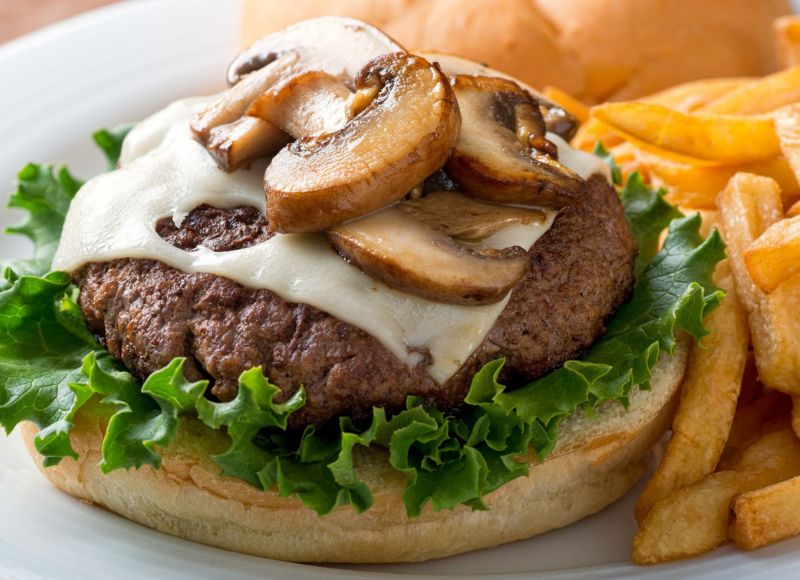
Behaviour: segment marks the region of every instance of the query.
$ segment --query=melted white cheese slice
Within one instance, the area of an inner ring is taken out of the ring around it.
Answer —
[[[221,275],[248,287],[269,289],[288,301],[308,304],[356,326],[376,338],[399,359],[410,365],[420,364],[423,358],[416,350],[429,349],[433,363],[426,369],[435,381],[445,382],[480,344],[509,300],[481,306],[460,306],[434,302],[393,290],[363,273],[336,254],[323,234],[276,235],[267,241],[248,248],[227,252],[215,252],[203,247],[190,252],[172,246],[157,235],[154,225],[166,215],[179,225],[188,212],[202,203],[224,208],[245,205],[266,209],[262,180],[266,163],[232,173],[221,171],[202,145],[193,139],[188,122],[210,99],[200,98],[176,102],[141,123],[125,139],[119,169],[90,180],[80,190],[70,206],[54,265],[56,269],[73,272],[88,263],[125,258],[155,259],[186,272],[200,272]],[[509,226],[483,242],[486,247],[522,246],[528,250],[551,225],[556,213],[550,212],[544,223]],[[583,159],[584,153],[572,153],[563,141],[558,143],[567,164],[586,176],[597,170],[591,159]]]

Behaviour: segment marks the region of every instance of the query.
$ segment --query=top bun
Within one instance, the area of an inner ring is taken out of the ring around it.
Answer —
[[[537,88],[553,84],[588,102],[635,98],[679,83],[702,78],[729,76],[761,76],[776,69],[777,59],[773,45],[772,22],[777,17],[792,12],[787,0],[507,0],[487,2],[456,0],[303,0],[278,2],[267,0],[245,0],[243,41],[245,45],[298,21],[324,15],[351,16],[378,27],[410,49],[455,54],[484,63],[516,77]]]

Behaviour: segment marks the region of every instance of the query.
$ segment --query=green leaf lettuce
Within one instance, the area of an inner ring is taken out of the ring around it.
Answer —
[[[37,244],[36,258],[21,276],[7,268],[4,287],[0,292],[0,424],[9,432],[21,421],[32,421],[40,428],[35,444],[49,466],[75,454],[68,437],[76,414],[92,398],[109,414],[100,467],[104,472],[161,464],[161,453],[175,438],[181,415],[191,415],[227,439],[226,448],[212,457],[223,474],[241,479],[261,489],[275,489],[281,496],[296,496],[321,515],[347,504],[357,511],[367,510],[373,502],[372,492],[359,476],[356,448],[385,447],[391,467],[406,476],[405,504],[409,517],[419,515],[428,502],[435,509],[452,509],[461,504],[484,510],[483,496],[513,479],[527,474],[531,454],[542,460],[554,447],[562,421],[579,409],[590,411],[602,402],[617,401],[625,405],[633,387],[648,388],[654,365],[674,351],[677,333],[685,332],[699,340],[706,332],[702,320],[723,298],[710,279],[716,263],[725,255],[722,241],[716,232],[705,240],[699,235],[700,216],[683,217],[634,173],[620,191],[629,224],[641,247],[634,293],[609,322],[607,332],[581,360],[574,360],[527,385],[512,390],[498,381],[504,360],[487,363],[474,377],[463,409],[456,415],[444,413],[410,396],[404,409],[390,416],[377,407],[369,421],[355,422],[346,417],[320,427],[310,426],[299,432],[286,429],[289,417],[306,403],[302,388],[286,402],[275,403],[279,391],[258,367],[241,374],[237,398],[227,403],[215,403],[205,397],[206,381],[190,382],[183,377],[183,359],[176,359],[140,384],[100,346],[84,326],[68,274],[57,272],[44,274],[60,234],[64,214],[80,183],[63,170],[58,174],[43,166],[28,166],[20,175],[20,188],[11,202],[30,211],[27,223],[14,231],[26,234]],[[111,133],[94,136],[115,165],[121,144]],[[658,242],[666,225],[670,229],[660,250]]]

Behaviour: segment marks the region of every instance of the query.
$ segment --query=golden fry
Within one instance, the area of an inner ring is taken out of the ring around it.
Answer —
[[[800,176],[800,105],[793,105],[780,109],[774,113],[774,117],[775,129],[783,155],[796,176]]]
[[[601,143],[608,149],[625,142],[617,132],[594,118],[590,117],[587,121],[581,124],[575,136],[571,141],[571,145],[575,148],[589,152],[593,151],[597,142]]]
[[[755,358],[751,349],[748,354],[741,386],[739,399],[736,407],[740,409],[758,400],[764,392],[763,386],[758,380],[757,369],[755,363]]]
[[[775,20],[774,25],[775,36],[780,60],[783,67],[787,68],[793,66],[800,65],[800,17],[793,16],[784,16]]]
[[[744,258],[749,274],[757,286],[766,293],[773,293],[781,283],[794,276],[800,274],[800,217],[781,220],[771,226],[744,250]]]
[[[800,478],[797,477],[737,496],[732,503],[732,521],[729,531],[730,538],[742,549],[751,550],[800,533]]]
[[[747,164],[720,166],[699,165],[675,161],[649,153],[641,152],[637,157],[642,165],[653,175],[659,178],[668,190],[667,200],[674,204],[697,208],[715,208],[717,195],[737,172],[752,173],[772,178],[777,182],[785,199],[800,195],[800,186],[792,169],[782,156],[763,162]]]
[[[800,216],[800,201],[797,201],[788,209],[786,213],[786,217],[791,218]]]
[[[589,107],[584,103],[579,100],[568,93],[556,87],[548,86],[543,89],[542,94],[554,102],[562,107],[579,121],[583,123],[587,121],[589,117]]]
[[[740,116],[699,113],[684,113],[654,104],[637,102],[605,103],[592,108],[592,116],[615,129],[636,144],[659,151],[663,154],[695,159],[697,163],[708,162],[737,164],[770,160],[781,153],[772,117],[768,116]]]
[[[634,538],[632,560],[639,564],[653,564],[701,554],[719,546],[727,540],[729,509],[732,498],[738,494],[761,488],[797,476],[800,472],[800,441],[795,436],[791,429],[786,428],[768,433],[747,449],[733,470],[718,472],[687,488],[678,491],[654,504]]]
[[[738,295],[748,312],[753,348],[761,382],[770,387],[791,394],[800,394],[800,319],[797,315],[797,306],[800,302],[800,277],[791,278],[782,283],[772,294],[766,294],[755,285],[747,270],[744,257],[745,249],[771,225],[784,217],[778,186],[773,180],[748,174],[736,174],[716,200],[721,211],[724,236],[727,244]]]
[[[791,399],[782,393],[768,389],[756,400],[737,409],[729,433],[728,438],[717,468],[721,470],[730,470],[740,459],[744,451],[765,432],[781,427],[786,424],[791,408]]]
[[[674,86],[638,100],[660,105],[683,112],[690,112],[698,109],[749,82],[754,79],[744,77],[738,78],[724,78],[693,81]]]
[[[717,466],[730,430],[736,407],[748,352],[749,338],[746,315],[733,289],[733,281],[727,261],[719,263],[715,277],[716,283],[727,292],[726,300],[707,318],[706,325],[711,333],[703,339],[702,345],[693,344],[682,388],[682,398],[672,426],[673,434],[661,462],[639,498],[635,510],[636,519],[641,522],[656,502],[677,490],[691,485],[710,475]]]
[[[800,67],[793,67],[742,85],[703,107],[704,112],[723,114],[747,115],[767,113],[800,100]]]

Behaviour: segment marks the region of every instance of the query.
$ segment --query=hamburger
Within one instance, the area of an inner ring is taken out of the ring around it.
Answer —
[[[235,58],[226,75],[231,87],[216,97],[181,100],[137,125],[120,143],[111,132],[99,135],[116,168],[85,183],[32,166],[23,170],[13,203],[32,209],[30,221],[19,229],[40,243],[35,260],[6,268],[0,311],[4,331],[0,421],[8,431],[19,425],[45,476],[62,490],[159,530],[220,547],[284,560],[334,562],[396,562],[435,558],[519,539],[574,522],[620,498],[643,474],[645,456],[667,428],[684,367],[686,341],[703,336],[702,319],[722,298],[709,279],[723,251],[718,235],[701,238],[699,216],[682,217],[634,174],[617,192],[613,167],[568,145],[578,121],[525,84],[475,62],[442,54],[410,52],[378,29],[353,19],[326,17],[299,23],[255,42]],[[40,194],[67,211],[63,222],[29,201]]]

